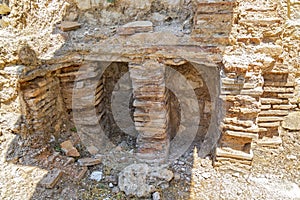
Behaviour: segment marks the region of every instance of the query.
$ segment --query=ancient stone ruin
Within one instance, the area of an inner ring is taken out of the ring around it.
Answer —
[[[66,124],[76,127],[86,148],[94,152],[100,152],[110,145],[117,145],[118,141],[113,141],[112,136],[129,134],[135,142],[137,159],[147,162],[167,162],[170,157],[176,156],[178,148],[188,143],[185,151],[193,142],[198,148],[199,157],[211,156],[215,167],[222,169],[235,168],[250,168],[253,157],[252,146],[253,142],[273,146],[281,145],[280,131],[285,129],[300,130],[299,126],[281,122],[300,109],[300,70],[300,44],[300,5],[299,1],[283,0],[210,1],[190,0],[143,0],[125,1],[121,0],[107,1],[94,0],[54,1],[1,1],[9,6],[9,11],[2,11],[0,45],[0,92],[1,128],[22,136],[29,146],[46,144],[52,137],[59,137],[61,128]],[[99,135],[102,130],[109,141]],[[175,72],[180,74],[183,79],[175,78]],[[190,96],[187,87],[193,91],[194,96]],[[129,119],[124,124],[118,119]],[[194,132],[193,138],[187,134]]]

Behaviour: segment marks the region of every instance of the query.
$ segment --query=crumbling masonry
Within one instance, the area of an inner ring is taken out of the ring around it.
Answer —
[[[4,127],[25,137],[30,137],[32,144],[47,142],[51,135],[59,135],[60,128],[66,121],[73,122],[73,111],[85,117],[76,122],[78,130],[91,137],[99,132],[99,125],[108,132],[116,129],[110,106],[112,93],[116,91],[132,93],[131,113],[137,135],[137,156],[148,161],[167,158],[171,147],[171,142],[175,132],[183,127],[178,127],[180,119],[180,106],[173,93],[166,88],[166,67],[170,67],[181,73],[191,83],[197,97],[198,104],[189,107],[198,106],[200,119],[197,136],[200,145],[205,150],[200,152],[201,156],[213,154],[215,166],[250,166],[253,156],[251,149],[251,143],[269,139],[270,144],[280,144],[281,121],[292,111],[300,110],[299,91],[300,26],[299,19],[300,7],[297,1],[292,2],[284,0],[262,1],[253,0],[239,1],[135,1],[131,4],[120,0],[112,4],[98,1],[82,0],[70,5],[63,17],[63,21],[77,21],[82,24],[80,29],[64,32],[55,26],[53,30],[65,38],[64,44],[51,58],[41,59],[37,56],[37,61],[26,62],[31,52],[39,52],[28,44],[28,49],[19,50],[15,60],[6,59],[5,54],[0,56],[1,110],[6,110],[6,116],[11,116],[16,121],[3,120]],[[130,88],[123,85],[116,86],[118,79],[129,72]],[[67,30],[61,25],[62,30]]]

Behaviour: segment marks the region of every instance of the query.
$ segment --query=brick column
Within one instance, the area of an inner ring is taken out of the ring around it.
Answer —
[[[167,104],[168,95],[165,86],[165,69],[163,64],[150,60],[152,61],[147,61],[141,64],[137,64],[129,63],[129,70],[132,82],[134,97],[134,102],[133,104],[135,108],[134,115],[134,121],[136,129],[139,133],[137,140],[138,150],[137,156],[141,159],[152,162],[161,161],[165,160],[168,154],[169,146],[169,139],[167,129],[169,116],[168,115],[169,110]]]
[[[86,64],[80,68],[78,72],[75,73],[76,77],[74,85],[75,88],[70,88],[72,89],[71,93],[72,103],[73,119],[81,139],[82,143],[86,146],[88,150],[92,148],[103,152],[108,147],[109,149],[109,142],[105,136],[101,127],[100,122],[105,114],[104,105],[104,90],[103,81],[101,78],[102,71],[106,69],[107,63],[102,63],[92,62]]]

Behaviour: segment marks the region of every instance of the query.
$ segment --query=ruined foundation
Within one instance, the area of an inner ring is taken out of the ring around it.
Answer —
[[[270,145],[277,145],[280,140],[281,121],[291,112],[299,110],[299,15],[299,4],[291,5],[286,1],[211,1],[207,2],[189,1],[179,2],[157,1],[135,1],[135,5],[121,1],[113,3],[93,1],[76,1],[67,7],[58,7],[62,12],[61,19],[52,19],[53,33],[62,35],[58,42],[64,41],[60,48],[56,49],[51,57],[44,56],[39,48],[29,40],[18,49],[1,50],[0,64],[1,70],[1,110],[18,116],[14,122],[6,122],[5,129],[30,139],[28,145],[44,145],[52,136],[59,137],[61,126],[68,123],[75,124],[77,131],[90,142],[102,129],[108,138],[112,135],[125,135],[124,129],[129,130],[136,143],[137,158],[149,162],[155,161],[164,162],[173,151],[172,140],[180,129],[188,127],[179,127],[180,121],[191,116],[180,116],[182,106],[173,92],[166,87],[166,83],[174,81],[167,78],[166,68],[171,68],[182,74],[192,86],[198,102],[189,105],[192,110],[197,105],[198,111],[192,114],[201,120],[194,127],[197,131],[196,137],[201,158],[211,154],[214,160],[214,165],[223,168],[251,166],[253,155],[251,148],[253,142],[269,140]],[[127,125],[125,129],[120,128],[113,117],[111,105],[111,98],[115,91],[131,94],[127,111],[133,123]],[[82,28],[64,27],[60,21],[78,21]],[[18,28],[21,24],[15,20],[26,20],[21,17],[10,21],[4,17],[2,21]],[[99,150],[108,143],[97,138],[97,142],[88,144]],[[118,81],[125,73],[129,81],[128,85],[117,85]],[[34,28],[33,18],[28,17],[26,28]],[[11,15],[28,10],[26,6],[20,11],[13,7]],[[74,111],[79,118],[74,121]],[[16,55],[11,57],[5,57],[9,54]],[[10,1],[11,6],[16,1]],[[111,141],[116,144],[121,141]],[[33,9],[36,2],[32,2]]]

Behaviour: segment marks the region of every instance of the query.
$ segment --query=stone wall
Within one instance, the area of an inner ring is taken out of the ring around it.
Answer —
[[[40,135],[44,142],[47,142],[50,138],[51,134],[59,132],[62,121],[62,101],[60,92],[59,87],[59,79],[50,74],[43,77],[37,77],[32,80],[28,80],[25,82],[20,82],[20,93],[22,100],[23,111],[22,113],[23,119],[21,131],[29,130],[29,133],[23,133],[23,135],[31,134]],[[31,141],[34,143],[37,141]]]
[[[251,149],[251,140],[266,137],[272,138],[279,135],[278,127],[280,127],[283,117],[293,110],[299,109],[299,104],[297,95],[295,77],[298,66],[299,50],[293,38],[298,34],[294,34],[298,26],[296,22],[287,20],[287,4],[283,1],[269,1],[265,2],[257,1],[241,1],[235,11],[238,17],[232,28],[231,36],[234,41],[232,45],[226,49],[223,62],[224,64],[224,74],[222,80],[222,93],[221,97],[225,101],[227,113],[222,125],[223,131],[222,138],[220,142],[220,146],[217,150],[216,165],[227,163],[239,163],[250,164],[253,156]],[[278,144],[278,140],[275,140],[274,144],[270,140],[270,145],[274,145]],[[294,44],[289,44],[284,41],[293,41]]]

